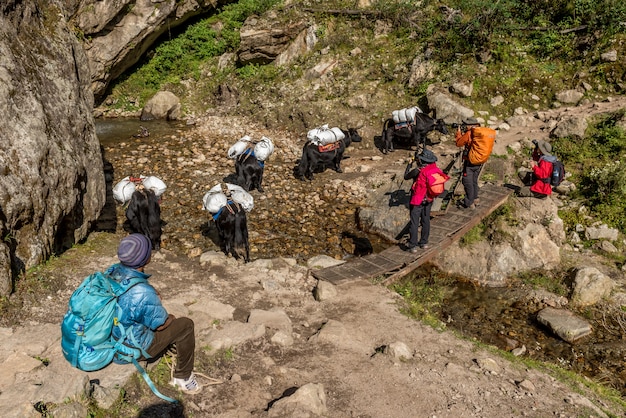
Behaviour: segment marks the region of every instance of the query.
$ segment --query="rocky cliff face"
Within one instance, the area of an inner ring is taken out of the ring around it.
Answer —
[[[196,16],[215,9],[220,4],[229,2],[220,0],[68,0],[67,5],[67,17],[81,36],[89,62],[92,80],[92,90],[98,102],[103,97],[109,84],[138,61],[146,51],[160,36]]]
[[[25,2],[17,0],[5,0],[0,8],[0,112],[3,116],[0,120],[0,241],[0,295],[10,294],[15,273],[35,265],[54,253],[67,248],[85,237],[92,223],[96,220],[105,201],[105,186],[102,157],[92,115],[93,97],[90,87],[91,81],[87,58],[75,35],[68,27],[58,1],[40,0]]]

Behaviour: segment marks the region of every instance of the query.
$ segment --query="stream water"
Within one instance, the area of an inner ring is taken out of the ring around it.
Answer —
[[[188,129],[184,123],[111,119],[97,121],[97,132],[104,151],[109,180],[112,184],[129,175],[155,175],[164,180],[168,187],[161,205],[162,217],[165,222],[163,248],[188,255],[195,250],[219,250],[219,242],[201,202],[202,195],[216,183],[229,180],[235,164],[225,157],[226,151],[238,138],[208,137]],[[443,293],[443,300],[433,312],[447,326],[466,336],[508,351],[525,346],[524,356],[557,364],[614,387],[626,397],[626,344],[623,325],[607,319],[601,309],[590,309],[581,313],[592,324],[594,333],[575,344],[569,344],[555,337],[536,322],[536,313],[542,308],[541,304],[527,298],[528,289],[519,283],[508,288],[494,288],[476,287],[465,281],[433,279],[432,267],[422,267],[403,280],[427,281],[428,287],[435,287]],[[255,215],[248,220],[251,237],[251,258],[293,257],[301,261],[319,253],[346,259],[352,256],[353,247],[345,245],[344,237],[351,236],[369,241],[375,253],[390,245],[376,236],[368,236],[357,229],[355,213],[360,201],[350,193],[350,189],[330,190],[325,181],[303,182],[295,179],[292,173],[294,162],[300,155],[285,155],[272,158],[270,170],[266,169],[263,196],[254,191]],[[123,208],[109,201],[108,208],[112,229],[120,228],[124,219]],[[143,125],[151,135],[142,138],[136,137]]]
[[[626,398],[626,314],[619,312],[611,314],[606,306],[598,305],[582,310],[569,309],[592,325],[593,333],[571,344],[557,337],[537,321],[537,313],[548,305],[539,298],[534,297],[533,287],[520,281],[511,281],[507,287],[490,287],[478,286],[466,280],[447,276],[431,265],[424,265],[403,279],[416,285],[417,292],[425,295],[423,300],[437,301],[431,307],[429,312],[443,322],[448,329],[452,329],[464,336],[507,351],[524,347],[522,356],[536,360],[552,363],[614,388]]]

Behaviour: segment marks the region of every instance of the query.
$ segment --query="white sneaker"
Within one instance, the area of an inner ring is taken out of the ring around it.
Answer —
[[[198,384],[193,372],[188,379],[173,378],[169,383],[174,386],[186,393],[193,394],[200,392],[202,390],[202,386]]]

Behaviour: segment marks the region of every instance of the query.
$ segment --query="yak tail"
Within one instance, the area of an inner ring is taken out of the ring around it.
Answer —
[[[309,165],[307,148],[306,145],[303,149],[302,155],[298,167],[298,174],[299,176],[303,176],[307,173],[307,168]]]
[[[249,248],[247,226],[247,221],[245,213],[242,208],[238,208],[238,211],[235,215],[235,251],[239,252],[240,248],[244,252],[243,256],[245,261],[248,262],[249,260]]]
[[[389,125],[393,119],[386,119],[383,125],[383,136],[385,132],[389,127]]]

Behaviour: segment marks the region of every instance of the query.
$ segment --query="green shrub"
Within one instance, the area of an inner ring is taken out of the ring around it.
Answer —
[[[149,52],[147,58],[138,69],[127,77],[123,77],[112,87],[112,95],[116,100],[117,106],[127,110],[136,110],[165,85],[177,85],[183,80],[189,79],[200,80],[202,65],[212,58],[217,57],[228,51],[236,50],[239,45],[239,30],[248,16],[262,13],[281,1],[279,0],[241,0],[241,1],[223,6],[216,15],[188,26],[184,32],[170,40],[162,43]],[[139,103],[133,107],[128,101],[118,100],[124,97],[135,97],[139,99]],[[215,28],[218,22],[221,28],[218,32]]]
[[[615,123],[624,117],[624,110],[618,112],[604,116],[589,126],[584,139],[567,138],[556,140],[554,144],[560,158],[564,161],[567,171],[572,174],[572,179],[579,187],[578,194],[589,208],[592,216],[626,233],[626,220],[623,215],[626,208],[626,132]],[[574,223],[584,223],[583,215],[565,211],[562,218],[569,227]]]

